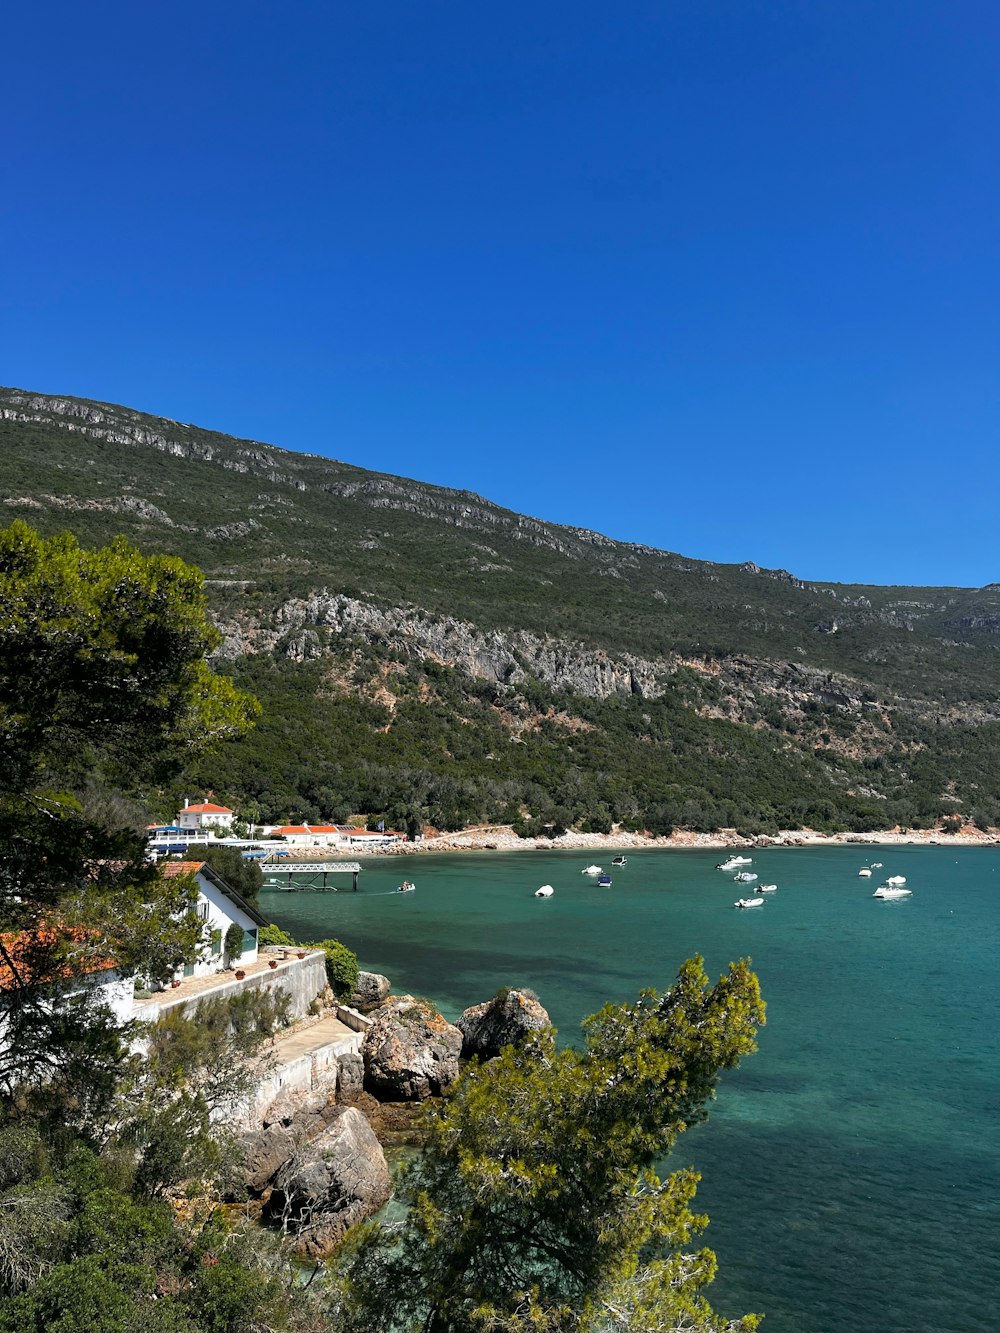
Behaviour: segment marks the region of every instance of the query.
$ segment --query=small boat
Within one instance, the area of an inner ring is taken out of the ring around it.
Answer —
[[[752,864],[752,858],[746,858],[739,856],[732,856],[723,862],[716,865],[716,869],[724,871],[730,871],[736,869],[741,866]]]
[[[611,865],[616,866],[623,867],[627,865],[627,858],[624,856],[614,857]]]
[[[872,869],[868,867],[863,867],[858,871],[859,877],[871,877],[872,873]]]
[[[602,872],[602,867],[595,865],[590,865],[582,870],[581,874],[599,876]]]
[[[734,907],[742,909],[759,907],[763,905],[765,900],[761,897],[753,897],[755,898],[743,899],[738,900],[734,903]]]
[[[888,883],[878,887],[873,894],[873,898],[885,900],[900,898],[911,895],[912,891],[910,889],[897,885],[891,885]]]
[[[759,893],[768,893],[777,891],[777,884],[765,884],[763,885],[759,885],[757,891]]]
[[[597,879],[597,885],[601,887],[610,887],[613,881],[610,875],[606,874],[600,874]]]
[[[415,891],[415,884],[405,879],[399,887],[397,891],[401,893],[411,892]]]
[[[551,885],[543,885],[535,891],[534,897],[539,898],[548,898],[553,896],[554,890]]]
[[[758,875],[752,872],[743,871],[734,876],[734,881],[748,883],[756,881],[758,879]]]
[[[877,862],[870,863],[873,870],[883,868],[883,863]]]
[[[886,882],[888,886],[897,887],[905,885],[906,881],[906,877],[902,876],[894,876],[888,878]]]

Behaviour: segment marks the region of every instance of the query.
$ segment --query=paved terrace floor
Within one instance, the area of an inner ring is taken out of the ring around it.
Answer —
[[[205,976],[183,978],[178,986],[169,986],[165,989],[135,1000],[134,1011],[137,1017],[152,1016],[155,1009],[169,1006],[225,988],[234,987],[240,984],[233,970],[224,970]],[[286,960],[281,960],[278,952],[262,952],[256,963],[241,966],[248,979],[267,973],[278,975],[284,970],[298,966],[301,960],[291,954]],[[269,966],[271,960],[277,961],[278,967],[273,969]]]
[[[279,1065],[287,1065],[300,1058],[330,1045],[343,1043],[345,1048],[355,1049],[360,1046],[360,1035],[344,1024],[335,1015],[330,1015],[304,1027],[296,1026],[276,1037],[273,1041],[270,1051]]]

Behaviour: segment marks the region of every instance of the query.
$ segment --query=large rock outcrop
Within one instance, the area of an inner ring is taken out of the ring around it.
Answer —
[[[310,1092],[280,1097],[267,1108],[261,1118],[261,1128],[242,1135],[241,1144],[243,1168],[243,1182],[253,1194],[260,1195],[267,1191],[281,1170],[301,1146],[321,1133],[336,1110],[333,1099],[329,1092]]]
[[[393,1101],[420,1100],[439,1095],[457,1079],[463,1037],[459,1029],[449,1023],[431,1006],[410,996],[394,997],[374,1013],[372,1024],[365,1036],[362,1052],[365,1069],[365,1088],[381,1100]]]
[[[390,996],[391,984],[388,978],[383,975],[360,970],[352,995],[348,1002],[350,1006],[357,1009],[363,1013],[367,1013],[381,1005]]]
[[[327,1258],[349,1228],[374,1214],[391,1196],[390,1174],[381,1146],[364,1116],[356,1108],[335,1107],[330,1122],[318,1137],[302,1147],[279,1171],[268,1205],[268,1213],[296,1237],[296,1251],[310,1258]]]
[[[457,1021],[457,1026],[463,1035],[462,1057],[493,1058],[506,1046],[520,1044],[531,1034],[551,1025],[548,1013],[531,991],[515,989],[500,990],[490,1001],[466,1009]]]

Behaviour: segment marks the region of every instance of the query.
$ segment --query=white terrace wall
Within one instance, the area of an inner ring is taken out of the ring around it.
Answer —
[[[292,958],[278,962],[277,968],[256,972],[241,979],[223,980],[200,994],[179,997],[175,1000],[166,999],[161,995],[158,1002],[135,1003],[134,1017],[153,1021],[178,1006],[187,1006],[192,1014],[202,1000],[226,999],[249,990],[267,991],[276,997],[283,994],[289,996],[288,1019],[294,1021],[306,1015],[312,1002],[323,993],[327,985],[324,952],[316,950],[308,953],[304,959]]]
[[[284,1063],[265,1066],[248,1100],[219,1109],[216,1119],[243,1129],[259,1128],[262,1113],[279,1097],[315,1091],[325,1092],[332,1096],[336,1091],[340,1059],[349,1053],[360,1054],[362,1043],[361,1035],[353,1032],[341,1036],[314,1050]]]

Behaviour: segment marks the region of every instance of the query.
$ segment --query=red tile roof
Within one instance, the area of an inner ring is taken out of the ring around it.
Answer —
[[[197,873],[207,863],[203,861],[168,861],[162,864],[160,868],[161,877],[170,878]]]
[[[235,813],[232,809],[208,802],[203,803],[191,804],[185,807],[180,813],[205,813],[228,814]]]
[[[73,929],[42,927],[35,930],[0,935],[4,953],[0,958],[0,991],[14,990],[20,985],[37,985],[78,974],[90,974],[114,969],[117,965],[113,959],[96,956],[78,959],[76,966],[65,960],[57,961],[56,952],[62,943],[84,943],[90,938],[98,938],[95,933],[78,928]]]

